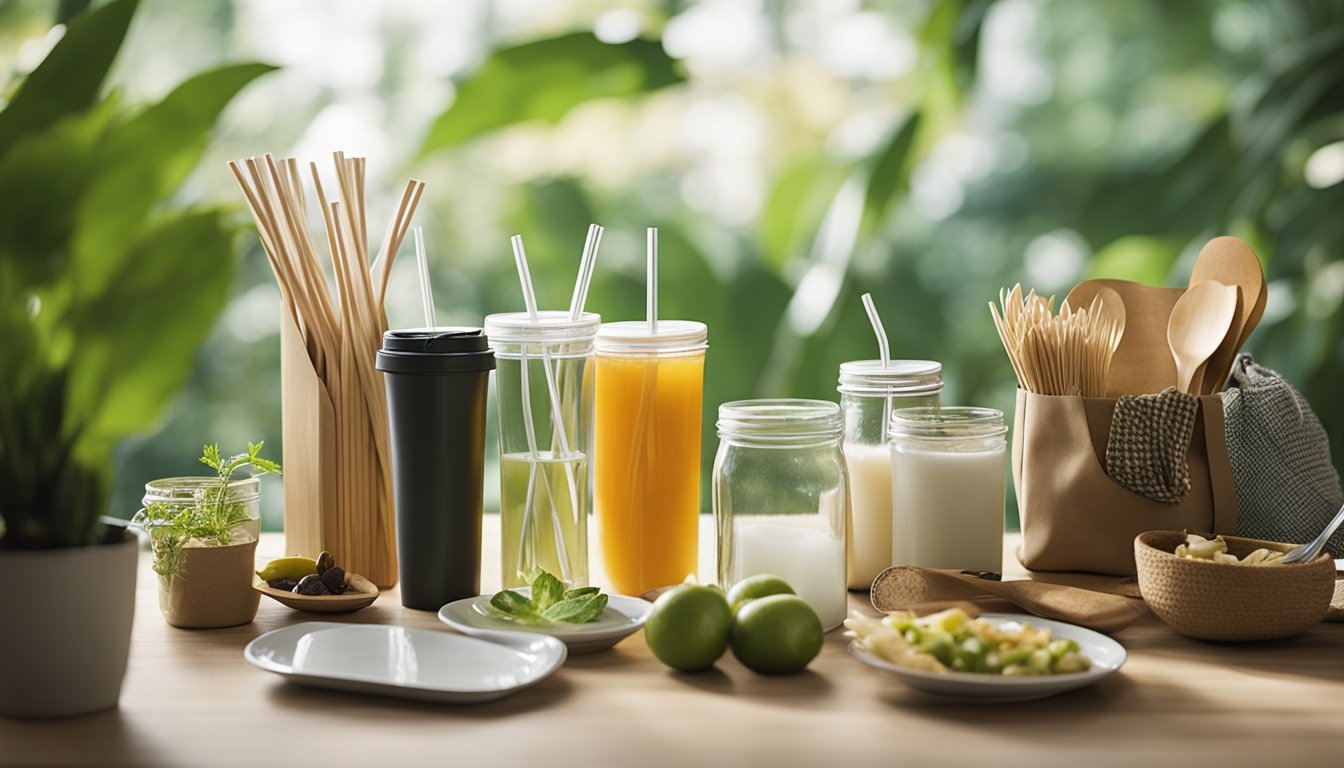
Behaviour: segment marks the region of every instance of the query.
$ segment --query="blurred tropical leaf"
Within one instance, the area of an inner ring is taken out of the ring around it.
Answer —
[[[675,61],[666,54],[659,42],[640,39],[618,44],[603,43],[590,33],[576,33],[495,50],[461,86],[454,103],[434,122],[424,143],[423,153],[456,144],[512,124],[531,120],[554,124],[575,107],[593,99],[627,98],[678,83],[684,79]]]
[[[106,452],[121,437],[147,427],[159,417],[191,371],[196,350],[226,302],[235,270],[231,227],[219,209],[169,215],[155,222],[127,251],[129,268],[118,272],[98,296],[78,306],[78,314],[70,319],[78,337],[77,364],[71,366],[66,411],[66,434],[79,434],[76,455],[87,460],[86,452]]]
[[[915,112],[908,116],[894,131],[886,144],[874,158],[865,195],[863,219],[860,229],[860,237],[867,238],[881,227],[899,193],[908,189],[909,177],[914,164],[914,149],[921,122],[921,113]]]
[[[0,114],[0,155],[7,154],[17,139],[31,133],[45,130],[67,115],[84,111],[95,104],[108,71],[119,50],[139,0],[115,0],[91,12],[80,15],[70,23],[64,35],[44,60],[26,79],[18,92]]]
[[[1087,278],[1121,279],[1157,286],[1164,285],[1181,251],[1182,241],[1178,239],[1165,239],[1135,235],[1113,241],[1095,254],[1088,268]]]
[[[87,293],[99,293],[103,282],[119,270],[133,268],[126,257],[139,227],[156,202],[176,189],[197,165],[220,113],[240,90],[257,77],[274,70],[270,65],[250,63],[223,67],[197,75],[174,89],[166,98],[127,121],[113,126],[99,147],[94,180],[79,208],[71,256],[80,276],[78,290]]]
[[[760,216],[760,236],[766,263],[777,270],[783,267],[789,260],[805,251],[831,200],[850,169],[836,163],[823,153],[802,160],[789,167],[774,182]]]

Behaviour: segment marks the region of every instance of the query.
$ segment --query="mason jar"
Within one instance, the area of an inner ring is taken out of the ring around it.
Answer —
[[[598,314],[587,313],[572,321],[567,311],[542,311],[534,321],[525,311],[487,315],[483,327],[495,352],[500,470],[501,558],[503,587],[510,588],[529,585],[537,568],[549,571],[572,589],[589,585],[588,516],[592,505],[593,469],[591,460],[593,437],[593,340],[601,323]]]
[[[877,575],[894,563],[892,545],[892,491],[891,458],[887,435],[887,423],[893,409],[939,405],[942,384],[940,363],[920,360],[891,360],[885,365],[879,360],[861,360],[842,363],[839,370],[839,387],[844,427],[843,447],[849,478],[850,503],[846,542],[847,554],[847,586],[851,589],[869,589]]]
[[[1004,522],[1006,429],[1002,412],[993,409],[969,407],[923,407],[893,410],[889,427],[893,492],[893,556],[896,563],[928,567],[1001,572]]]
[[[146,483],[141,512],[132,522],[139,527],[143,528],[153,542],[156,536],[156,527],[144,512],[153,506],[162,505],[175,508],[198,506],[217,499],[210,498],[219,491],[220,481],[218,477],[208,476],[186,476],[160,479]],[[258,540],[260,533],[260,479],[256,476],[231,481],[228,485],[224,503],[231,506],[237,505],[242,514],[241,521],[233,530],[233,544],[239,544]]]
[[[840,625],[846,616],[845,543],[847,484],[845,465],[841,450],[842,423],[839,406],[829,401],[790,399],[765,399],[732,402],[720,405],[717,425],[720,441],[713,474],[713,503],[718,533],[717,550],[718,579],[725,588],[746,577],[769,573],[783,578],[815,611],[827,630]]]

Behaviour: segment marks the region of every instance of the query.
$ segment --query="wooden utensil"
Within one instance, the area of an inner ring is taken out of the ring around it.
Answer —
[[[346,613],[356,611],[373,603],[379,596],[380,592],[377,586],[359,574],[349,573],[346,577],[347,591],[339,595],[325,595],[309,596],[272,588],[259,578],[254,576],[252,586],[255,591],[271,598],[295,610],[313,613]]]
[[[880,573],[872,585],[871,600],[875,609],[885,612],[929,602],[994,597],[1005,600],[1037,616],[1072,623],[1102,632],[1111,633],[1127,627],[1144,614],[1145,608],[1142,601],[1073,587],[1025,580],[1004,582],[997,579],[998,574],[981,575],[971,572],[910,566],[894,566]]]
[[[1106,381],[1105,395],[1109,397],[1153,393],[1170,386],[1177,373],[1166,339],[1167,326],[1172,309],[1186,290],[1179,288],[1158,288],[1130,281],[1107,279],[1093,279],[1081,282],[1072,289],[1065,300],[1072,306],[1087,306],[1099,295],[1102,288],[1114,290],[1120,297],[1125,311],[1125,328],[1112,359]]]
[[[1263,314],[1267,292],[1262,268],[1258,257],[1248,244],[1235,237],[1223,236],[1214,238],[1202,248],[1192,271],[1190,285],[1209,280],[1214,280],[1237,288],[1239,301],[1235,317],[1222,343],[1209,359],[1201,382],[1195,382],[1197,392],[1207,394],[1218,390],[1226,379],[1236,356],[1258,323]]]
[[[1237,289],[1214,280],[1207,280],[1190,287],[1173,308],[1168,325],[1167,338],[1177,370],[1176,387],[1179,392],[1190,392],[1192,380],[1197,370],[1216,351],[1228,332],[1229,325],[1233,322],[1237,307]]]

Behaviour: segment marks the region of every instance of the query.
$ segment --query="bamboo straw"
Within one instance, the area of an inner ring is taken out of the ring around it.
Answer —
[[[335,417],[336,499],[317,498],[322,543],[350,568],[359,568],[378,583],[395,583],[394,523],[391,512],[390,452],[385,389],[373,359],[387,325],[383,302],[392,261],[408,229],[423,190],[423,181],[409,180],[387,228],[374,268],[370,266],[366,196],[366,159],[335,152],[332,157],[340,199],[328,199],[315,163],[308,164],[325,228],[334,291],[321,264],[308,226],[306,197],[297,160],[278,160],[268,155],[229,162],[229,167],[251,210],[264,249],[280,290],[283,306],[297,328],[313,368],[331,400]]]
[[[1123,319],[1108,309],[1104,300],[1098,295],[1087,308],[1070,306],[1067,301],[1063,302],[1058,313],[1054,312],[1054,296],[1047,300],[1032,291],[1022,298],[1019,284],[1009,291],[999,291],[999,308],[990,302],[991,317],[1022,389],[1039,394],[1065,396],[1104,397],[1109,367],[1123,329]]]

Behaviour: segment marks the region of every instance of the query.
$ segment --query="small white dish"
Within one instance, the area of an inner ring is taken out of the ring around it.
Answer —
[[[891,663],[866,650],[855,641],[850,642],[849,652],[862,662],[891,674],[914,689],[928,695],[965,702],[994,703],[1022,702],[1043,698],[1090,685],[1115,672],[1124,664],[1127,654],[1123,646],[1108,636],[1076,625],[1024,615],[986,614],[980,617],[996,624],[1015,623],[1029,623],[1037,627],[1048,628],[1054,637],[1074,640],[1093,664],[1087,672],[1028,677],[1008,677],[990,674],[957,672],[935,673]]]
[[[541,625],[527,624],[503,614],[490,606],[491,595],[480,595],[444,605],[438,612],[439,619],[450,627],[470,636],[483,636],[501,631],[525,632],[551,636],[563,642],[571,654],[583,654],[606,650],[642,627],[652,609],[652,603],[639,598],[609,594],[607,608],[596,621],[584,624],[553,623]],[[513,590],[525,596],[530,596],[530,588],[518,588]]]
[[[257,668],[284,676],[292,682],[315,687],[447,703],[473,703],[501,698],[545,679],[562,665],[568,654],[563,644],[549,637],[513,632],[491,633],[488,638],[470,638],[446,632],[387,625],[306,622],[263,633],[244,648],[245,659]]]

